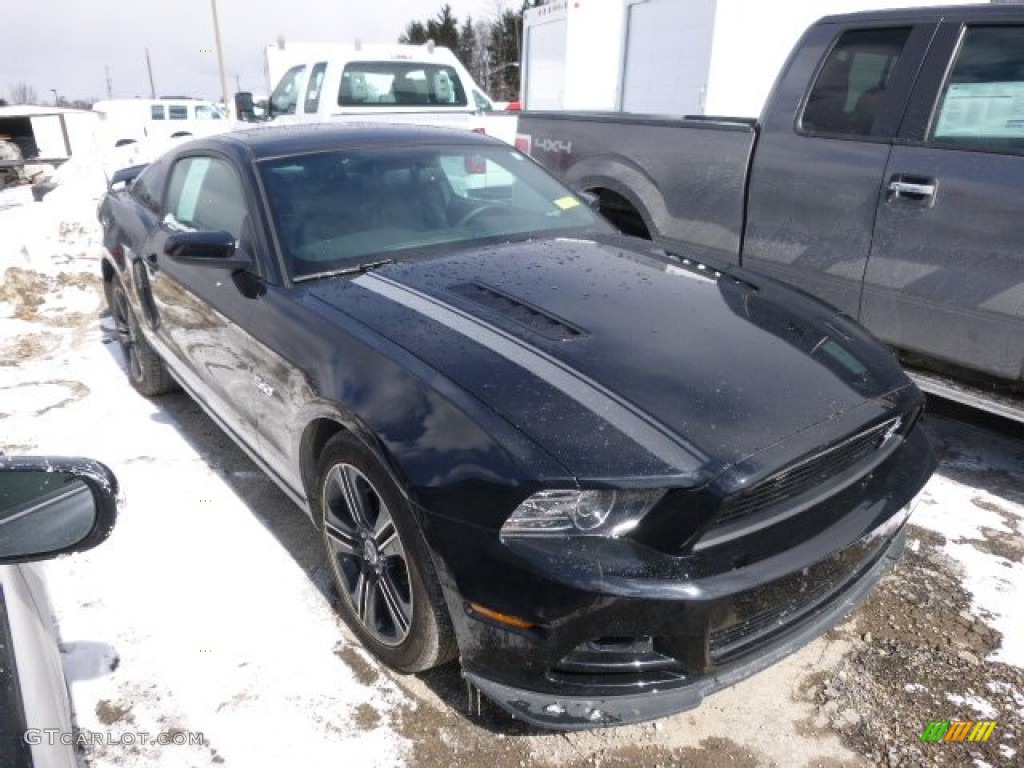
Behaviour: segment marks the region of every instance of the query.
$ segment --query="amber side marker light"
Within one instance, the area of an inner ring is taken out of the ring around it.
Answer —
[[[534,623],[490,609],[476,603],[468,602],[467,605],[472,612],[501,624],[519,629],[529,629],[536,626]]]

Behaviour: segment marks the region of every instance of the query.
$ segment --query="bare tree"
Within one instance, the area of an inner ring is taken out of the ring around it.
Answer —
[[[9,93],[11,103],[16,105],[23,104],[34,104],[38,103],[38,95],[34,87],[23,81],[18,81],[10,88]]]

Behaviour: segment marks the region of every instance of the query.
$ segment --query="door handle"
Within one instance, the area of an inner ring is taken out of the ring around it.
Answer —
[[[159,271],[158,258],[157,253],[149,253],[145,258],[147,265],[154,271]]]
[[[900,199],[915,202],[933,202],[936,193],[937,185],[935,179],[905,177],[901,175],[893,175],[888,186],[889,200],[895,200]]]

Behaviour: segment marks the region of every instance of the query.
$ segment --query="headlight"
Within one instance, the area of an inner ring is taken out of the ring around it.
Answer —
[[[586,535],[618,537],[633,529],[642,518],[664,496],[664,489],[634,491],[574,490],[550,490],[536,493],[521,503],[503,525],[501,531],[502,537]]]

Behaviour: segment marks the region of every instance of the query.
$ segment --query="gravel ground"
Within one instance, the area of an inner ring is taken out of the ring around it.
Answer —
[[[120,655],[121,665],[71,689],[80,721],[92,730],[157,722],[204,731],[207,747],[187,752],[91,748],[84,757],[91,766],[317,765],[446,766],[464,763],[499,766],[815,766],[1022,765],[1020,728],[1024,705],[1020,626],[1009,609],[1021,602],[1024,498],[1024,430],[1012,424],[936,403],[924,423],[940,457],[940,467],[912,518],[906,556],[861,609],[827,635],[763,673],[711,697],[697,710],[643,725],[574,734],[542,733],[509,718],[485,701],[480,714],[468,715],[466,689],[455,664],[420,676],[394,676],[363,653],[329,611],[333,600],[317,536],[304,517],[186,396],[177,393],[145,403],[129,388],[100,303],[100,288],[89,252],[97,233],[85,215],[47,217],[7,192],[0,205],[0,236],[50,226],[28,246],[0,251],[0,451],[79,452],[103,458],[131,487],[123,532],[92,553],[51,564],[48,573],[62,627],[103,627],[104,640]],[[192,568],[209,550],[218,568],[245,588],[248,570],[263,567],[239,555],[235,542],[255,537],[296,574],[244,615],[221,604],[202,614],[207,625],[258,620],[266,626],[293,621],[280,633],[295,649],[254,642],[253,647],[183,659],[180,676],[152,677],[159,661],[144,611],[115,605],[119,589],[108,574],[145,581],[137,588],[176,595],[158,614],[186,623],[193,619],[176,607],[198,600],[217,575],[194,579],[142,570],[147,556],[127,542],[145,540],[146,504],[185,504],[175,494],[194,487],[232,502],[233,515],[162,542],[160,554]],[[924,744],[919,737],[930,720],[997,720],[990,742],[978,744]],[[316,658],[293,672],[329,681],[297,692],[268,672],[290,655]],[[260,748],[261,736],[284,711],[302,736],[274,735],[275,749]],[[306,631],[299,611],[278,611],[294,602],[317,619],[316,631]],[[257,667],[261,674],[239,681],[229,676],[228,665]],[[236,728],[258,747],[247,752],[227,726]],[[326,746],[311,752],[306,741],[322,737]],[[975,523],[965,530],[948,523],[958,517]],[[39,267],[39,252],[54,253],[45,269]],[[78,427],[60,433],[64,419]],[[217,697],[204,698],[216,682]],[[224,720],[234,708],[238,722]]]

